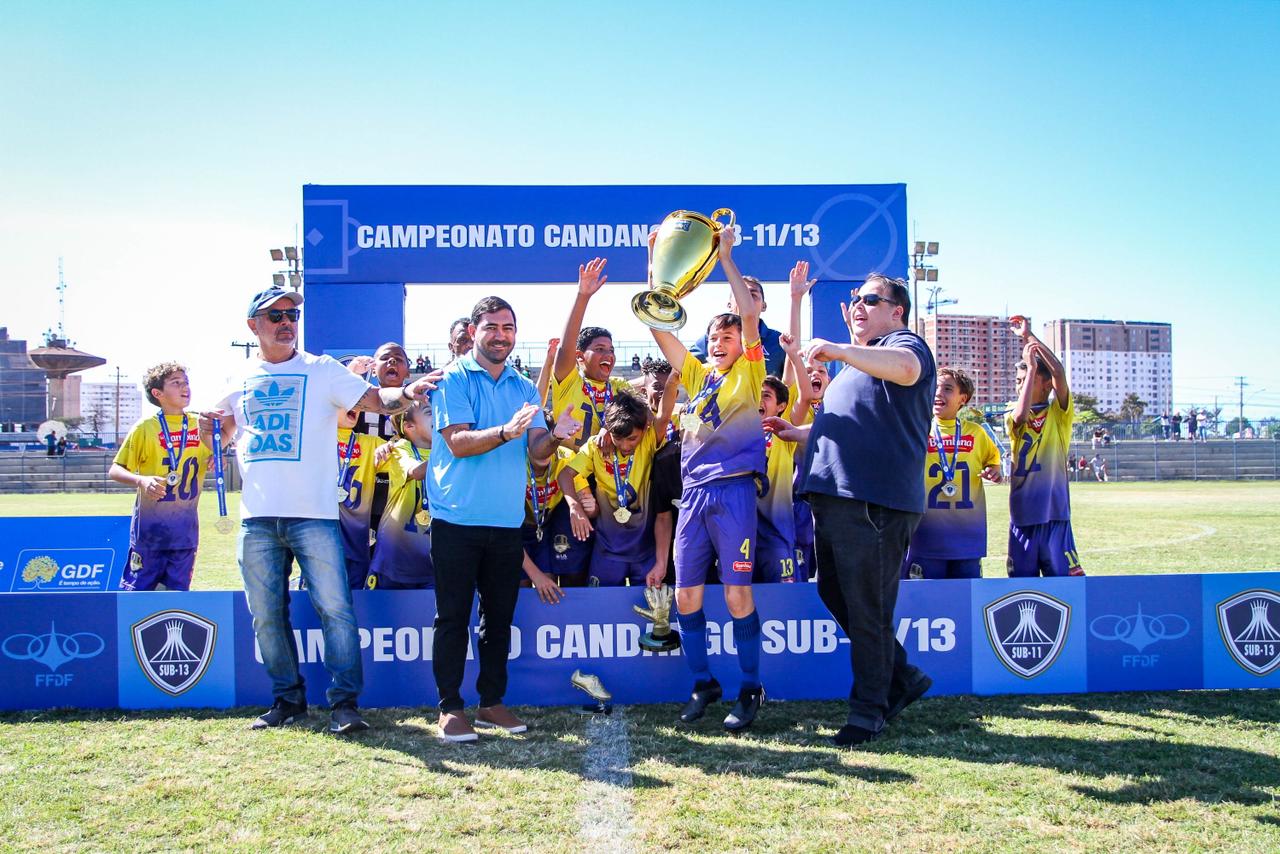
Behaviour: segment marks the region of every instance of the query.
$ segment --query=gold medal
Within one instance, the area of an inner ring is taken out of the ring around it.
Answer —
[[[632,516],[632,512],[625,507],[619,507],[614,513],[613,515],[616,521],[621,524],[626,524]]]
[[[170,471],[165,478],[166,482],[169,486],[174,486],[178,485],[180,478],[179,474],[175,471]]]
[[[337,498],[339,503],[344,503],[346,500],[348,495],[348,491],[344,488],[338,485],[337,490]]]
[[[233,529],[234,525],[233,521],[227,516],[219,516],[215,523],[215,527],[218,532],[224,534],[230,533]]]
[[[414,518],[418,525],[425,528],[429,526],[431,519],[429,512],[425,509],[421,509],[416,512]]]
[[[353,485],[347,493],[346,500],[353,506],[359,504],[359,490]]]
[[[680,423],[682,430],[696,433],[699,429],[702,423],[700,418],[695,414],[690,411],[681,416]]]
[[[536,529],[535,536],[536,541],[540,543],[544,537],[544,532],[542,527],[538,526]]]
[[[947,482],[943,484],[941,491],[946,497],[952,497],[956,495],[957,491],[957,487],[951,482]]]

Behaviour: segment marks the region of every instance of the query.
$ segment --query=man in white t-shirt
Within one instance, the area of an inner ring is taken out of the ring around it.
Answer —
[[[356,706],[362,686],[362,668],[357,628],[346,574],[339,523],[339,463],[335,448],[339,413],[354,409],[394,415],[435,387],[432,376],[403,387],[375,388],[328,356],[314,356],[296,349],[301,294],[273,287],[252,297],[246,322],[259,341],[261,359],[249,365],[242,380],[222,399],[215,411],[202,415],[202,429],[211,429],[211,416],[221,417],[224,431],[234,430],[238,465],[242,478],[241,521],[238,556],[257,641],[272,684],[274,706],[254,722],[253,729],[283,726],[305,718],[307,707],[288,608],[289,554],[297,560],[312,604],[320,617],[325,643],[324,662],[334,682],[326,694],[332,710],[330,732],[342,734],[368,729]]]

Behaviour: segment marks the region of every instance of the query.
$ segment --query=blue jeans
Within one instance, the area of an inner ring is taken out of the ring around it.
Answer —
[[[273,698],[301,705],[306,702],[304,682],[298,668],[298,655],[289,614],[289,552],[297,559],[312,604],[320,618],[324,640],[324,662],[334,682],[326,694],[330,705],[355,704],[362,687],[362,668],[358,632],[349,588],[338,520],[269,517],[242,520],[238,545],[238,559],[257,641],[271,682]]]

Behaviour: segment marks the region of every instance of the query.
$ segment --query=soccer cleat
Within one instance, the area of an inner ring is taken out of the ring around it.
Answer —
[[[438,727],[441,741],[456,743],[474,742],[478,740],[478,736],[462,710],[448,712],[442,712],[439,717]]]
[[[713,678],[709,680],[696,682],[689,701],[685,705],[680,714],[680,721],[687,723],[692,723],[702,718],[710,704],[721,699],[722,695],[722,690],[718,681]]]
[[[485,728],[500,729],[512,734],[525,733],[529,727],[502,704],[498,704],[490,707],[480,707],[477,713],[476,726]]]
[[[256,730],[288,726],[298,722],[307,717],[307,705],[303,704],[296,704],[277,697],[272,707],[256,719],[251,725],[251,729]]]
[[[880,733],[856,725],[848,724],[840,729],[830,740],[833,745],[840,748],[851,748],[871,741],[877,738]]]
[[[740,690],[737,701],[730,713],[724,720],[724,728],[730,733],[736,734],[744,731],[752,725],[765,698],[765,693],[763,687],[758,685],[753,687],[745,687]]]
[[[933,684],[932,679],[922,671],[917,671],[917,677],[907,688],[901,696],[891,702],[884,718],[886,723],[897,716],[908,706],[924,695]]]
[[[599,704],[607,703],[612,699],[612,695],[604,686],[601,680],[595,675],[583,673],[580,669],[576,669],[571,677],[571,685],[584,692]]]
[[[359,713],[354,704],[344,704],[332,708],[329,730],[332,734],[344,735],[369,730],[369,725]]]

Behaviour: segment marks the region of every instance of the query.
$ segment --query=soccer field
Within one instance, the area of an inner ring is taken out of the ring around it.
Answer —
[[[255,734],[246,729],[256,710],[169,712],[43,712],[0,715],[0,850],[166,850],[610,850],[1143,851],[1280,851],[1280,694],[1267,691],[1204,692],[926,699],[911,707],[881,738],[857,752],[838,751],[823,742],[843,720],[843,703],[769,703],[748,735],[729,738],[718,725],[727,704],[695,726],[676,725],[674,704],[620,708],[609,718],[584,718],[563,709],[523,708],[532,729],[526,736],[484,736],[476,746],[444,745],[436,741],[433,708],[370,710],[371,732],[343,741],[323,732],[327,716],[317,709],[306,726]],[[1280,484],[1272,483],[1073,484],[1077,540],[1090,573],[1208,572],[1276,569],[1280,532]],[[0,496],[0,511],[8,515],[127,513],[131,496]],[[204,501],[204,545],[195,579],[200,589],[238,587],[233,540],[213,531],[214,501]],[[1004,494],[993,489],[989,575],[1003,575]]]
[[[1089,574],[1181,573],[1274,570],[1280,568],[1280,482],[1168,481],[1111,483],[1084,482],[1071,485],[1074,531],[1083,566]],[[192,586],[197,590],[242,589],[235,557],[235,535],[220,535],[214,528],[218,505],[211,494],[201,501],[201,545]],[[106,494],[0,495],[0,514],[8,516],[130,514],[133,500],[132,494]],[[988,555],[983,564],[984,577],[1004,577],[1008,522],[1007,488],[988,486]],[[238,494],[228,495],[229,514],[234,518],[238,515]]]

